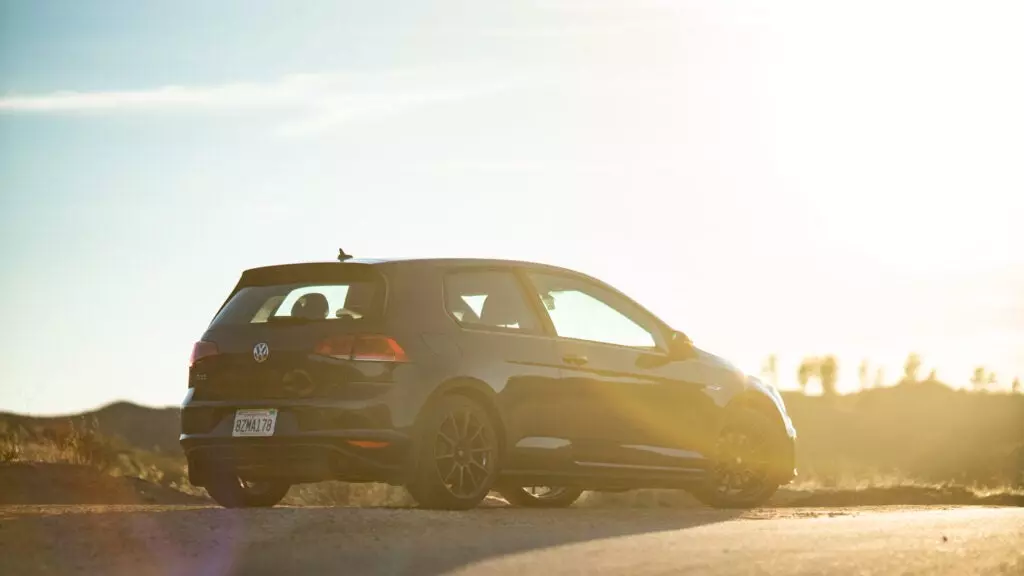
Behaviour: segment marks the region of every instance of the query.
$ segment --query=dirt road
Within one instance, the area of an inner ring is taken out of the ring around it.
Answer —
[[[432,512],[411,509],[305,508],[235,511],[201,507],[160,506],[0,506],[0,574],[128,574],[132,575],[311,574],[589,574],[1024,574],[1024,508],[924,508],[759,510],[742,514],[710,510],[632,509],[577,509],[546,511],[493,508],[461,513]]]

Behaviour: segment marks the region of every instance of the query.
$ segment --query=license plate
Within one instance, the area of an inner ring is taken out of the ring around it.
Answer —
[[[277,409],[241,409],[236,411],[233,427],[233,436],[238,437],[257,437],[272,436],[276,427]]]

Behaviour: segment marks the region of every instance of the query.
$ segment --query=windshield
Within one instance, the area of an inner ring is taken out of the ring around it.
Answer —
[[[370,281],[354,281],[345,283],[317,284],[299,283],[245,287],[235,293],[212,322],[211,326],[237,325],[282,322],[298,322],[358,320],[376,314],[375,301],[379,285]]]

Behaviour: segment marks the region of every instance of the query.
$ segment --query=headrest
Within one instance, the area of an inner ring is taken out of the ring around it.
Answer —
[[[310,293],[302,296],[292,305],[291,316],[315,320],[326,319],[329,309],[328,299],[322,293]]]

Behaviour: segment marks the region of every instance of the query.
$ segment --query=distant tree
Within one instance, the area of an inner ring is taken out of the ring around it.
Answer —
[[[937,376],[937,371],[933,368],[929,373],[926,379],[927,382],[936,382],[938,381]]]
[[[875,374],[873,388],[880,388],[884,387],[885,383],[885,372],[884,367],[878,367]]]
[[[1022,391],[1020,378],[1016,377],[1013,381],[1011,385],[1011,391],[1014,393],[1019,393]]]
[[[869,388],[871,384],[870,379],[870,365],[868,359],[863,359],[859,366],[858,372],[860,389],[865,390]]]
[[[778,387],[778,362],[776,354],[772,354],[767,357],[762,367],[762,374],[773,386]]]
[[[838,362],[834,356],[829,355],[820,361],[818,368],[820,382],[823,395],[828,396],[834,396],[836,393],[836,388],[838,377]]]
[[[818,372],[818,361],[814,358],[804,358],[801,362],[798,368],[797,375],[797,379],[800,387],[803,392],[806,393],[808,385],[811,379],[817,376]]]
[[[918,375],[921,365],[921,357],[915,353],[910,353],[907,358],[904,367],[904,380],[910,382],[918,382]]]
[[[982,366],[976,366],[970,380],[970,384],[974,390],[978,391],[983,389],[988,381],[988,377],[986,368]]]
[[[998,379],[996,373],[992,372],[989,372],[986,379],[987,384],[990,389],[995,388],[998,384]]]

